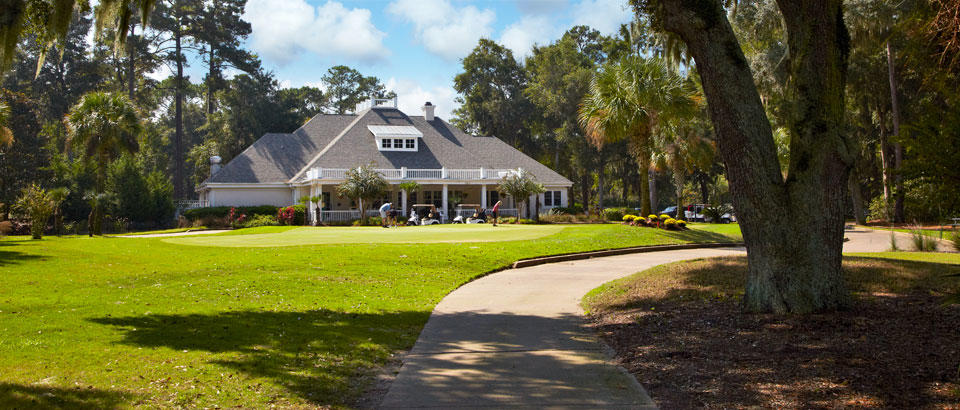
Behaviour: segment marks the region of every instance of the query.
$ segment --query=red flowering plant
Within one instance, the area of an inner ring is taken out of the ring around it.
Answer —
[[[295,210],[293,206],[278,209],[277,220],[283,225],[293,225],[295,218]]]

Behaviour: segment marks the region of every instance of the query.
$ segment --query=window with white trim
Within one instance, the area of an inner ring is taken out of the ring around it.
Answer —
[[[562,196],[561,191],[546,191],[544,194],[544,206],[561,206],[562,204],[561,200]]]
[[[388,149],[392,148],[392,140],[390,139],[382,139],[381,142],[381,148],[384,149]]]
[[[410,138],[409,138],[405,140],[405,148],[407,149],[411,149],[415,150],[416,148],[416,139]]]

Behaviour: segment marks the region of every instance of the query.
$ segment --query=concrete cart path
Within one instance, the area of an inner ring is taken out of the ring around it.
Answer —
[[[579,302],[585,293],[604,283],[660,264],[694,258],[742,254],[743,248],[681,250],[632,254],[558,263],[508,270],[487,276],[467,284],[451,293],[438,304],[383,400],[380,408],[491,408],[514,407],[555,408],[652,408],[656,405],[635,379],[624,370],[612,364],[607,353],[592,331],[586,328]],[[847,230],[845,249],[855,252],[882,251],[889,247],[889,233],[863,229]]]

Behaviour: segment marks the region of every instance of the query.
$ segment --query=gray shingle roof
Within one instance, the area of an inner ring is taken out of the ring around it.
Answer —
[[[438,118],[428,123],[422,116],[408,116],[396,109],[379,109],[366,110],[358,116],[318,115],[292,134],[267,134],[230,162],[207,182],[227,183],[236,182],[284,182],[294,178],[301,179],[306,170],[317,167],[328,168],[350,168],[371,163],[380,168],[438,169],[444,167],[456,169],[475,168],[522,168],[529,171],[539,182],[548,185],[571,185],[569,180],[500,140],[493,137],[472,136]],[[423,133],[417,152],[379,151],[368,125],[414,126]],[[342,137],[335,139],[342,132]]]
[[[211,183],[279,183],[286,182],[296,174],[319,151],[329,144],[338,133],[357,117],[353,115],[333,115],[319,114],[291,134],[266,134],[228,163],[218,172],[205,181]]]

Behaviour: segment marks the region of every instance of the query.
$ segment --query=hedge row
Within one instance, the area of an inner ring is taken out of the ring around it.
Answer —
[[[189,220],[196,220],[204,218],[226,218],[233,207],[225,206],[220,206],[216,207],[211,207],[197,208],[186,210],[182,215]],[[244,214],[250,217],[257,215],[267,215],[277,217],[278,207],[270,205],[260,205],[262,206],[242,207],[235,207],[237,215]]]

